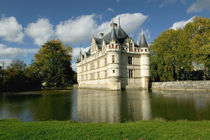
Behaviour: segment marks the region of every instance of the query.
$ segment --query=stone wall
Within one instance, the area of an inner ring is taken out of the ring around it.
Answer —
[[[207,81],[180,81],[164,82],[152,82],[151,84],[151,88],[153,89],[157,89],[172,90],[206,90],[210,91],[210,80],[205,80]]]

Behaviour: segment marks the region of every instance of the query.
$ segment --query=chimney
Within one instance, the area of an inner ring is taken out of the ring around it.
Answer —
[[[102,39],[104,37],[104,33],[100,33],[100,38]]]

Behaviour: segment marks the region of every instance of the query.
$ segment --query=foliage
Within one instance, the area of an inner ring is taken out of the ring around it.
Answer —
[[[27,65],[22,61],[17,59],[18,60],[13,60],[9,66],[8,65],[8,69],[12,69],[21,70],[25,70]]]
[[[96,123],[79,123],[71,121],[48,121],[40,122],[42,121],[32,122],[23,122],[12,120],[0,120],[0,139],[61,139],[122,139],[144,139],[148,140],[153,139],[159,140],[168,139],[174,140],[183,139],[210,139],[210,121],[195,121],[197,122],[189,121],[169,121],[169,122],[162,120],[143,121],[135,122],[131,122],[118,124]]]
[[[74,73],[71,67],[71,56],[70,54],[72,50],[73,49],[69,46],[64,47],[63,43],[58,40],[51,40],[44,44],[37,54],[36,53],[34,57],[35,59],[35,63],[34,65],[39,72],[39,74],[42,80],[46,85],[48,87],[66,87],[72,84],[73,82],[73,77]]]
[[[26,68],[26,64],[23,61],[19,60],[14,60],[8,67],[6,70],[1,70],[0,72],[2,76],[1,81],[2,79],[1,89],[5,91],[22,91],[29,90],[40,89],[41,85],[40,80],[36,77],[33,76],[33,71],[30,71],[30,67]]]
[[[69,46],[64,47],[62,42],[61,42],[57,40],[52,40],[44,44],[37,54],[35,54],[35,61],[33,61],[27,68],[27,66],[23,61],[19,60],[13,60],[11,64],[8,66],[6,70],[3,70],[1,66],[0,69],[0,90],[5,91],[17,91],[34,90],[41,89],[42,86],[41,83],[45,82],[47,87],[60,87],[60,88],[69,86],[75,82],[75,72],[72,70],[70,60],[71,62],[71,54],[72,48]]]
[[[150,65],[151,69],[151,81],[166,81],[181,80],[185,80],[194,79],[194,77],[198,77],[202,72],[195,72],[196,65],[203,65],[204,67],[203,72],[204,70],[205,77],[207,77],[207,70],[210,62],[209,58],[210,50],[210,19],[207,18],[195,17],[193,22],[186,25],[183,29],[179,29],[175,30],[171,29],[162,32],[150,47],[151,49],[151,61]],[[198,75],[192,75],[196,73]],[[200,79],[201,77],[197,78]]]

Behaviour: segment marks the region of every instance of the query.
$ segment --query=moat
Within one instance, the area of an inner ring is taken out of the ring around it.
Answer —
[[[2,94],[0,97],[0,119],[17,118],[22,121],[58,120],[74,120],[80,122],[100,122],[117,123],[130,121],[149,120],[157,118],[162,118],[166,120],[210,120],[210,92],[176,91],[162,91],[158,90],[152,91],[138,90],[116,91],[90,90],[73,88],[73,90],[47,91],[24,92],[8,94]]]

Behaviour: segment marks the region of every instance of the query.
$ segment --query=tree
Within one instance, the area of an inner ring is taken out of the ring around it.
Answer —
[[[195,17],[192,23],[188,23],[184,28],[185,29],[180,29],[176,30],[170,29],[163,32],[155,40],[150,47],[151,49],[151,61],[150,65],[151,71],[151,81],[163,81],[182,80],[193,79],[202,73],[198,72],[194,72],[196,63],[198,65],[202,64],[204,67],[204,73],[206,77],[207,71],[210,61],[210,23],[210,19],[207,18]]]
[[[65,87],[71,85],[73,80],[73,71],[71,67],[71,54],[72,48],[69,46],[64,47],[63,43],[61,41],[57,40],[51,40],[44,44],[42,47],[34,57],[35,58],[35,62],[36,68],[39,72],[41,78],[44,83],[49,87]]]
[[[18,60],[13,60],[9,66],[8,65],[8,69],[12,69],[21,70],[25,70],[27,65],[24,63],[25,62],[20,60],[16,59]]]
[[[210,64],[210,20],[209,18],[195,17],[192,23],[189,23],[185,26],[184,31],[185,36],[187,36],[187,38],[189,41],[189,45],[191,49],[190,52],[191,52],[194,65],[197,65],[197,67],[203,64],[204,78],[207,79],[207,73],[208,67]]]
[[[26,81],[27,81],[26,77],[24,73],[25,67],[26,69],[26,65],[23,61],[19,60],[13,60],[11,64],[10,64],[6,70],[4,70],[3,83],[3,89],[6,91],[23,91],[27,89]]]
[[[178,30],[176,31],[171,29],[166,31],[165,31],[155,39],[154,43],[150,46],[152,55],[151,56],[151,80],[164,81],[180,80],[182,76],[183,72],[190,71],[191,67],[191,61],[189,51],[187,51],[189,48],[185,41],[184,42],[183,32],[182,30]]]

